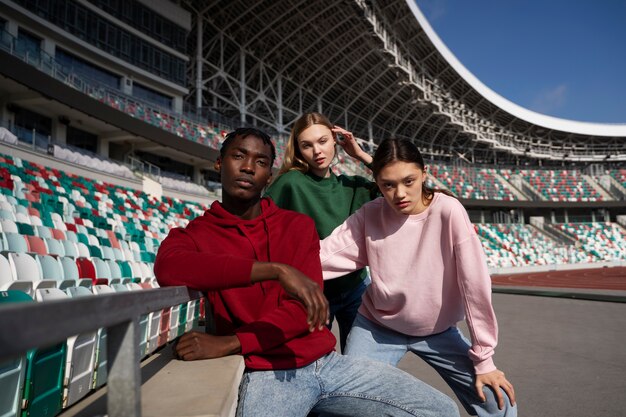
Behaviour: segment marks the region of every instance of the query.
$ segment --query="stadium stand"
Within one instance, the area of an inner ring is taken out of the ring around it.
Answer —
[[[491,168],[456,167],[440,164],[431,164],[429,167],[433,176],[445,185],[447,189],[454,193],[458,197],[466,199],[485,200],[515,200],[517,199],[511,191],[509,187],[498,180],[496,176],[500,175],[506,178],[510,176],[511,171],[506,169],[498,170]]]
[[[600,222],[621,215],[626,197],[626,170],[612,162],[623,149],[619,139],[540,126],[500,109],[452,71],[411,18],[398,20],[397,32],[390,33],[387,22],[397,20],[372,2],[354,1],[357,15],[345,14],[347,2],[329,5],[313,2],[308,7],[328,7],[366,36],[350,46],[329,41],[313,69],[296,54],[310,47],[310,36],[280,32],[294,24],[306,31],[318,27],[326,34],[340,27],[330,19],[311,25],[291,21],[303,13],[283,14],[269,37],[278,35],[275,44],[290,43],[276,62],[264,62],[248,52],[259,45],[235,27],[223,38],[219,25],[239,15],[243,2],[215,2],[196,16],[184,8],[195,2],[153,2],[159,7],[175,7],[171,23],[183,34],[178,56],[169,57],[172,47],[153,33],[141,34],[154,39],[139,50],[155,58],[137,62],[140,54],[118,54],[109,44],[87,38],[91,31],[76,33],[69,13],[61,26],[55,23],[53,13],[64,8],[42,7],[45,2],[9,1],[11,12],[0,10],[0,51],[8,63],[10,57],[39,73],[26,80],[9,75],[9,64],[0,69],[0,118],[0,304],[130,295],[158,288],[152,269],[157,249],[170,228],[185,225],[189,219],[202,214],[216,194],[207,190],[201,171],[211,164],[227,132],[243,123],[271,131],[277,150],[276,168],[281,165],[291,120],[302,111],[319,110],[368,140],[358,139],[369,152],[374,151],[374,139],[397,135],[414,139],[429,158],[430,186],[448,189],[475,212],[475,226],[491,269],[566,266],[585,267],[598,262],[626,262],[626,223]],[[107,330],[99,328],[49,348],[31,350],[12,361],[0,364],[1,390],[0,415],[53,416],[107,382]],[[166,305],[139,315],[139,358],[159,356],[159,350],[198,323],[204,315],[204,298]],[[156,162],[170,158],[185,165],[177,174],[166,173],[168,164],[156,174],[137,170],[124,158],[143,148],[156,155]],[[308,75],[308,84],[297,85],[271,67],[287,59]],[[368,169],[340,152],[333,172],[370,177]],[[113,7],[97,15],[99,25],[110,29],[108,40],[129,36],[106,19],[122,19]],[[599,173],[580,166],[566,170],[564,143],[586,163],[603,162]],[[203,34],[186,39],[196,18],[209,21]],[[89,2],[71,5],[87,13],[111,2]],[[567,220],[569,206],[585,211],[583,222]],[[148,193],[142,186],[148,177],[162,186],[158,193]],[[88,144],[70,140],[70,128],[93,139]],[[530,214],[546,218],[544,229],[525,223]],[[216,58],[216,54],[246,57],[240,65]],[[30,149],[38,162],[11,154],[19,149]],[[262,26],[267,15],[250,13],[247,17]],[[183,53],[186,42],[199,53],[189,57]],[[204,152],[211,163],[188,161]],[[385,10],[394,10],[407,5],[393,0]],[[252,42],[246,50],[237,44],[236,37]],[[471,160],[455,157],[471,147]],[[40,86],[55,84],[58,97]],[[154,131],[171,134],[163,140],[153,138]],[[117,121],[125,117],[133,121],[133,129]],[[616,203],[612,212],[595,203]],[[89,168],[89,173],[76,174],[78,167]],[[182,194],[202,203],[174,197]],[[332,58],[332,66],[316,64]],[[155,16],[148,6],[142,15]],[[202,145],[186,149],[181,143]],[[416,54],[415,61],[407,55],[408,49]],[[173,74],[177,64],[183,75]],[[330,50],[339,45],[341,55]],[[185,80],[185,66],[192,79]],[[129,0],[126,4],[151,3]]]
[[[590,185],[586,179],[582,178],[580,171],[568,170],[524,170],[519,171],[523,178],[535,189],[539,191],[545,200],[554,201],[602,201],[603,197]]]

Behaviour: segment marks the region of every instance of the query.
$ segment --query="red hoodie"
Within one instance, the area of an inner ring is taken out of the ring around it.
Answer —
[[[335,338],[326,327],[321,331],[309,332],[304,305],[288,295],[276,281],[266,281],[250,285],[251,268],[255,261],[279,262],[293,266],[322,286],[323,282],[319,254],[319,239],[312,219],[302,214],[278,208],[271,200],[263,198],[261,202],[262,214],[253,220],[244,220],[226,211],[219,202],[214,202],[204,215],[193,220],[184,228],[173,228],[159,248],[154,268],[160,286],[185,286],[207,292],[214,316],[218,335],[238,335],[247,368],[257,370],[298,368],[307,365],[334,350]]]

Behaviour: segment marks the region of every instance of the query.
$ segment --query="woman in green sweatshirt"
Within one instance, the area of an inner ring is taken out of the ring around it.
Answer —
[[[324,116],[318,113],[305,113],[294,124],[286,148],[282,166],[277,177],[266,192],[279,207],[303,213],[314,219],[320,239],[327,237],[332,231],[365,203],[377,196],[377,189],[375,183],[360,176],[335,175],[331,170],[331,166],[337,155],[337,144],[343,147],[348,155],[366,164],[371,163],[372,157],[362,150],[351,133],[333,124]],[[366,272],[362,269],[326,283],[324,291],[330,305],[330,326],[336,317],[340,332],[340,345],[343,352],[347,337],[361,302],[361,297],[366,287]]]

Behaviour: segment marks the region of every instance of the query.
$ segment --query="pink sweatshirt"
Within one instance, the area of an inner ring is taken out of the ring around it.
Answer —
[[[465,210],[459,201],[442,193],[436,193],[430,205],[423,213],[408,216],[396,213],[382,197],[364,205],[321,242],[321,257],[324,279],[329,280],[365,266],[370,266],[372,282],[364,295],[359,312],[369,319],[395,331],[414,336],[425,336],[442,332],[466,317],[472,343],[469,353],[477,374],[487,373],[496,369],[492,359],[497,341],[497,324],[491,301],[491,282],[482,246]]]

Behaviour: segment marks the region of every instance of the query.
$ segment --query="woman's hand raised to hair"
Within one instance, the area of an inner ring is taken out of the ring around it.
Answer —
[[[351,132],[344,129],[338,126],[334,126],[332,130],[335,135],[339,133],[344,137],[344,140],[342,141],[337,140],[337,142],[344,150],[349,156],[362,162],[365,164],[371,164],[373,158],[361,148]]]

